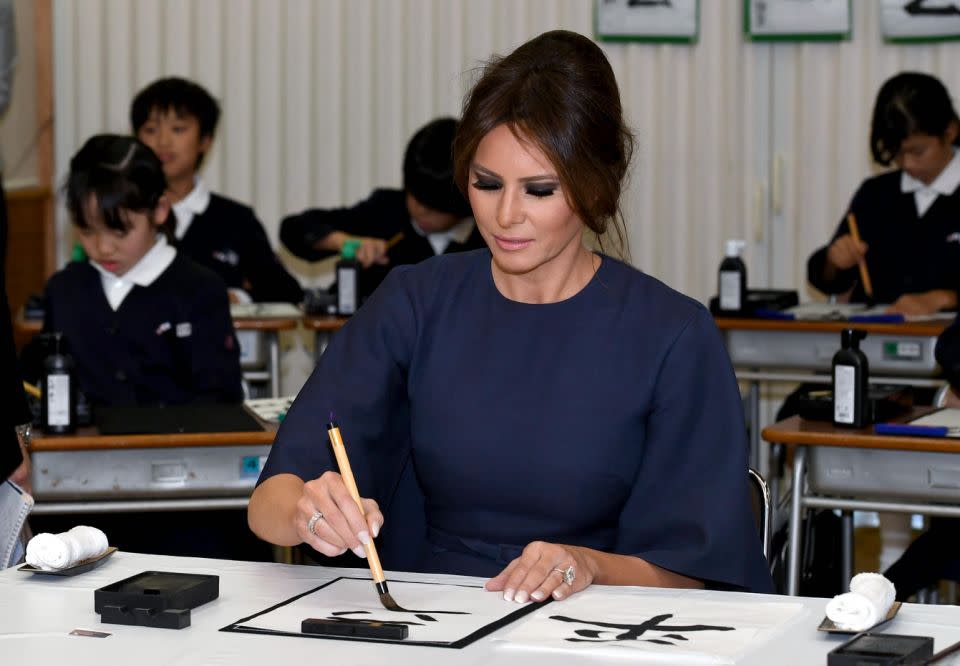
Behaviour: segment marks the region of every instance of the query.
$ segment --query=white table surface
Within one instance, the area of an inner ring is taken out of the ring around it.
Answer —
[[[282,666],[305,663],[327,663],[357,666],[388,663],[427,666],[434,664],[523,664],[527,666],[611,663],[629,663],[624,657],[602,660],[593,655],[517,650],[493,639],[504,633],[502,629],[460,650],[219,632],[225,626],[340,575],[359,574],[359,570],[146,555],[118,552],[98,569],[73,577],[37,575],[9,569],[0,573],[0,664],[29,664],[75,666],[134,663],[139,666],[228,665]],[[192,611],[192,625],[183,631],[103,624],[93,609],[95,589],[148,569],[220,575],[220,598]],[[635,587],[636,595],[667,593],[712,600],[744,600],[798,602],[804,606],[803,612],[778,634],[778,638],[749,652],[737,663],[754,666],[777,664],[826,664],[826,654],[846,639],[815,630],[823,617],[826,599],[775,597],[748,594],[698,591],[669,591]],[[896,618],[882,630],[888,633],[934,636],[936,651],[960,640],[960,607],[905,604]],[[483,582],[479,579],[397,573],[389,576],[391,580],[429,580],[459,582]],[[69,637],[68,633],[77,627],[112,633],[108,638]],[[595,587],[584,594],[604,595],[603,587]]]

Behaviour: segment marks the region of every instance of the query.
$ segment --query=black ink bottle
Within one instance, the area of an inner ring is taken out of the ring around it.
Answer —
[[[360,243],[357,239],[349,239],[344,242],[341,252],[341,257],[336,266],[337,296],[337,313],[342,316],[348,316],[355,313],[359,305],[359,298],[358,285],[361,266],[356,257],[356,251]]]
[[[74,431],[76,426],[76,387],[74,373],[74,363],[72,357],[63,350],[64,345],[62,333],[53,333],[53,351],[45,357],[41,391],[41,425],[46,432],[55,433],[69,433]]]
[[[727,240],[726,245],[726,255],[720,265],[718,279],[719,308],[721,312],[734,313],[742,311],[746,304],[747,278],[746,266],[740,256],[745,246],[745,242],[741,240]]]
[[[844,426],[863,427],[867,425],[869,420],[868,407],[868,389],[869,377],[868,360],[859,347],[859,341],[866,337],[866,332],[859,329],[844,329],[842,333],[840,350],[834,355],[832,363],[833,387],[833,424]]]

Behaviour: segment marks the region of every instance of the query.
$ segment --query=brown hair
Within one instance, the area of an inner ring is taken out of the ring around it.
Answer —
[[[601,49],[591,40],[577,33],[559,30],[545,33],[525,43],[508,55],[495,57],[486,64],[479,79],[465,99],[460,127],[454,142],[454,175],[458,186],[466,194],[471,164],[479,144],[486,134],[499,125],[506,124],[519,140],[532,143],[547,157],[556,170],[570,207],[599,239],[612,221],[621,252],[626,244],[619,199],[633,150],[633,136],[624,123],[618,87],[611,66]]]

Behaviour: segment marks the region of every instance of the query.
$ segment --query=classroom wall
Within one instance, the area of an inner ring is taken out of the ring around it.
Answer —
[[[4,183],[7,190],[36,185],[38,181],[37,168],[38,164],[37,143],[39,136],[36,96],[36,55],[34,51],[34,8],[32,0],[15,0],[13,4],[16,24],[17,58],[14,73],[10,106],[0,122],[0,142],[4,163]]]
[[[86,137],[98,131],[128,131],[127,108],[134,92],[157,76],[177,74],[198,79],[223,102],[223,122],[204,174],[212,188],[255,206],[275,244],[281,215],[310,206],[350,205],[378,185],[399,186],[403,147],[411,132],[437,114],[455,114],[480,62],[494,52],[504,52],[545,29],[562,28],[593,34],[593,3],[586,0],[56,0],[54,7],[56,118],[55,163],[59,181],[69,158]],[[701,0],[700,38],[696,45],[604,43],[621,85],[627,115],[638,136],[638,149],[625,205],[632,262],[670,285],[704,302],[713,292],[724,238],[746,238],[753,286],[801,286],[806,255],[828,237],[857,183],[871,171],[866,142],[871,101],[882,78],[908,65],[940,74],[955,93],[960,90],[960,73],[947,68],[960,57],[960,44],[892,46],[880,42],[877,1],[855,0],[853,40],[837,44],[749,44],[743,37],[741,0]],[[307,285],[322,281],[323,276],[303,263],[292,262]],[[62,262],[70,242],[69,226],[61,212],[58,221]]]

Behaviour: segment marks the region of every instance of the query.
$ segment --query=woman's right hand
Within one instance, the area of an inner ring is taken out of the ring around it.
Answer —
[[[350,494],[340,474],[329,471],[317,479],[305,483],[294,514],[295,528],[302,540],[319,552],[331,557],[343,554],[348,549],[352,550],[360,557],[365,557],[363,546],[377,536],[384,522],[384,518],[375,500],[361,497],[364,510],[363,514]],[[321,517],[313,522],[312,534],[309,528],[312,519],[318,512]]]
[[[827,253],[827,261],[838,270],[845,270],[856,266],[865,256],[868,249],[868,245],[861,241],[855,241],[849,233],[836,239],[829,247]]]

